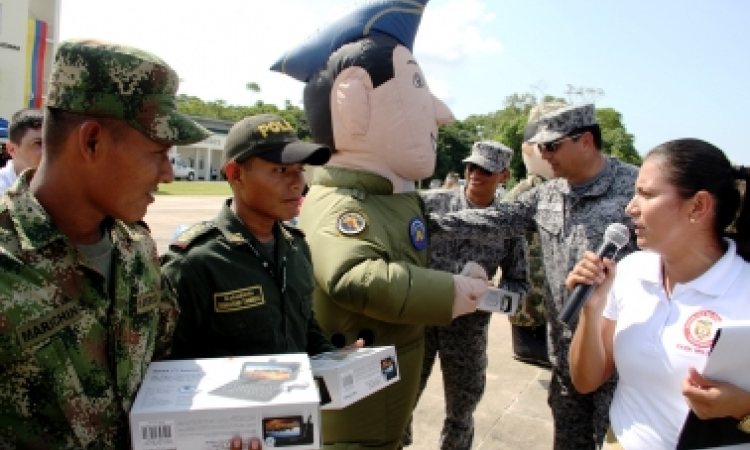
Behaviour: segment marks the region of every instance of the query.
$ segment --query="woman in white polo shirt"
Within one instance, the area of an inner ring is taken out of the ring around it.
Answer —
[[[598,284],[582,311],[570,350],[569,361],[573,384],[582,393],[594,391],[617,369],[619,381],[610,411],[611,426],[621,446],[627,450],[675,449],[681,429],[691,407],[701,418],[733,416],[743,431],[750,433],[750,392],[728,383],[716,383],[701,377],[695,370],[704,366],[717,326],[725,322],[750,319],[750,208],[737,189],[738,180],[748,180],[748,167],[733,167],[722,151],[706,142],[695,139],[680,139],[659,145],[646,156],[636,181],[635,194],[625,211],[634,219],[638,247],[644,250],[628,255],[619,263],[615,274],[615,263],[588,251],[568,277],[566,284],[570,290],[578,284]],[[745,207],[736,222],[737,213],[743,202]]]

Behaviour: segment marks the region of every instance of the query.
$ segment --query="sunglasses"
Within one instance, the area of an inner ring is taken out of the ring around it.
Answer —
[[[476,170],[480,171],[481,174],[485,176],[491,176],[493,173],[489,171],[478,165],[471,163],[470,163],[466,166],[468,173],[470,173]]]
[[[559,150],[562,143],[568,139],[575,141],[581,137],[583,133],[574,135],[565,136],[555,141],[547,143],[542,143],[538,144],[540,151],[545,151],[552,154]]]

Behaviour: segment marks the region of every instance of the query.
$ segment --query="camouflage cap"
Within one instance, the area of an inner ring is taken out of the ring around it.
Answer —
[[[541,117],[548,114],[552,112],[568,106],[567,104],[561,101],[551,101],[549,102],[544,102],[532,107],[529,113],[528,122],[529,123],[537,122]]]
[[[559,139],[577,129],[597,124],[594,104],[581,104],[568,106],[548,113],[540,118],[538,122],[539,127],[535,136],[529,140],[533,143],[545,143],[552,142]]]
[[[210,136],[210,132],[178,111],[176,107],[176,93],[179,80],[175,71],[157,56],[135,48],[88,39],[64,41],[56,52],[45,106],[87,115],[122,119],[154,141],[170,145],[195,143]]]
[[[511,149],[501,143],[493,141],[480,141],[473,144],[471,155],[462,161],[465,163],[473,163],[493,173],[499,173],[509,168],[513,153]]]

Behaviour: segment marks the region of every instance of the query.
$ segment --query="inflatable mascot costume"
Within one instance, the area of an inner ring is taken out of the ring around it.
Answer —
[[[423,204],[415,188],[415,181],[432,176],[435,164],[438,126],[454,120],[448,108],[430,92],[425,78],[411,51],[426,0],[379,1],[363,3],[344,17],[327,25],[271,67],[307,83],[304,92],[304,107],[313,138],[335,150],[328,165],[317,169],[301,212],[299,226],[305,231],[312,253],[316,287],[313,306],[318,321],[333,343],[339,346],[363,337],[367,345],[392,345],[396,346],[401,380],[344,409],[323,411],[324,448],[399,449],[400,441],[416,399],[424,348],[423,325],[428,324],[447,325],[454,317],[475,311],[477,300],[487,289],[486,276],[481,268],[467,277],[426,269],[428,237]]]

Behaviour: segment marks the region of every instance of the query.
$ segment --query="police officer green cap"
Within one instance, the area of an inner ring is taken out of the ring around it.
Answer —
[[[307,142],[299,140],[292,126],[285,119],[273,114],[261,114],[247,117],[238,122],[230,129],[225,145],[226,163],[233,160],[240,163],[253,156],[257,156],[265,160],[276,163],[285,164],[302,163],[312,165],[323,165],[330,159],[331,151],[327,146]]]
[[[88,39],[84,40],[71,40],[61,43],[55,55],[47,98],[45,106],[92,116],[122,119],[154,141],[168,145],[189,144],[201,141],[210,136],[210,132],[178,111],[176,105],[176,94],[179,80],[175,71],[157,56],[138,49],[117,44]]]

